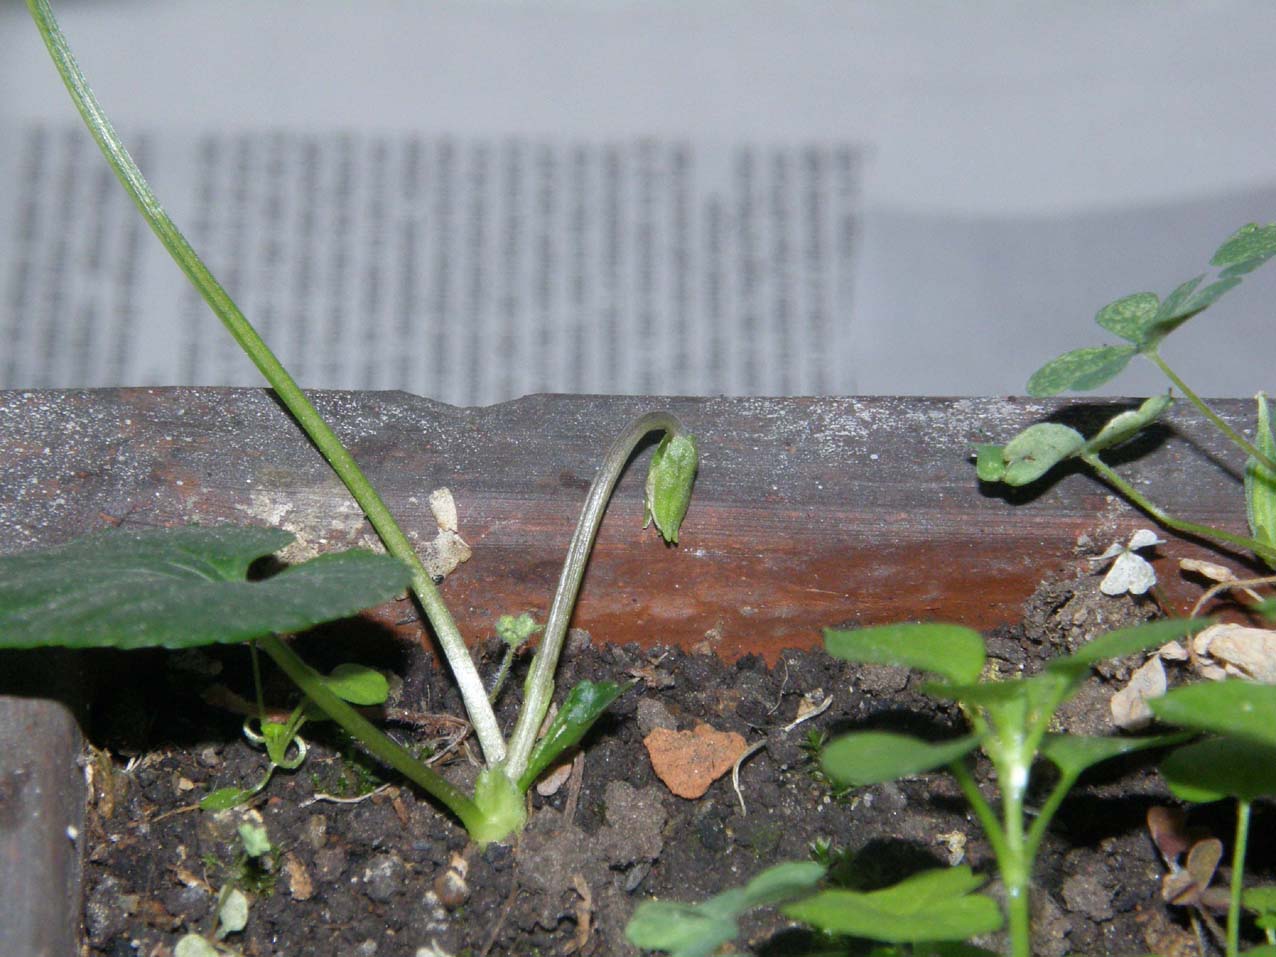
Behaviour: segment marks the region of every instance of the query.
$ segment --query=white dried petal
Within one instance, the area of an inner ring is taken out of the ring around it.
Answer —
[[[1229,568],[1215,563],[1198,559],[1184,558],[1179,561],[1180,570],[1196,573],[1212,581],[1220,583],[1236,581],[1237,577]]]
[[[1188,651],[1182,644],[1177,641],[1172,641],[1159,648],[1156,653],[1161,659],[1176,662],[1186,661],[1189,657]]]
[[[1135,550],[1150,547],[1166,543],[1158,537],[1155,532],[1149,529],[1140,529],[1135,531],[1129,540],[1128,549]]]
[[[1114,596],[1127,593],[1141,595],[1147,592],[1157,581],[1155,571],[1147,561],[1130,552],[1124,552],[1118,556],[1100,584],[1100,589],[1105,595]]]

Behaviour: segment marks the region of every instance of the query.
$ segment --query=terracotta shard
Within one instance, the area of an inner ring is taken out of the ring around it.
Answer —
[[[713,782],[728,772],[747,748],[745,740],[739,733],[719,731],[707,724],[700,723],[691,731],[676,731],[657,727],[644,739],[655,773],[673,794],[692,800],[701,797]]]

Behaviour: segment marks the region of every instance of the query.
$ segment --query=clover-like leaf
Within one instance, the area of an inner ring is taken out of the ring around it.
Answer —
[[[1222,269],[1220,276],[1225,277],[1238,276],[1251,272],[1276,255],[1276,223],[1261,226],[1255,222],[1240,228],[1219,247],[1211,260],[1211,265]]]
[[[1245,466],[1244,485],[1248,520],[1251,531],[1256,540],[1276,548],[1276,474],[1251,455]],[[1276,459],[1276,436],[1273,435],[1268,404],[1266,395],[1261,392],[1256,396],[1257,406],[1256,436],[1254,444],[1258,451],[1270,459]],[[1269,556],[1264,558],[1270,566],[1276,567],[1276,562]]]
[[[1058,423],[1045,422],[1031,425],[1009,441],[1002,450],[1004,465],[1001,481],[1012,486],[1022,486],[1037,480],[1057,464],[1083,451],[1086,444],[1084,437],[1073,428]]]
[[[829,933],[842,934],[896,943],[953,940],[959,940],[998,929],[1004,921],[1000,909],[991,898],[974,892],[985,880],[973,874],[967,866],[923,872],[882,890],[865,893],[841,889],[827,890],[783,908],[785,915],[813,925]]]
[[[1182,727],[1251,739],[1276,748],[1276,687],[1238,679],[1230,679],[1219,682],[1203,682],[1184,686],[1148,702],[1150,708],[1159,719]]]
[[[1120,413],[1112,418],[1086,443],[1085,452],[1090,453],[1098,452],[1127,441],[1158,418],[1174,401],[1168,393],[1151,397],[1142,402],[1137,410],[1128,410]]]
[[[978,746],[981,737],[975,734],[939,743],[932,743],[908,735],[878,731],[865,731],[847,734],[835,740],[824,749],[821,755],[821,765],[825,773],[840,786],[862,786],[885,782],[931,770],[948,764],[964,756]]]
[[[982,671],[986,656],[985,643],[978,631],[962,626],[939,623],[905,623],[850,630],[826,629],[824,633],[826,649],[833,656],[848,661],[909,667],[938,674],[958,683],[974,682]]]
[[[1113,346],[1086,347],[1070,351],[1045,364],[1032,375],[1027,383],[1026,390],[1029,395],[1039,397],[1052,396],[1064,391],[1087,391],[1097,388],[1112,379],[1124,369],[1139,349],[1133,345],[1117,345]]]
[[[1221,737],[1197,742],[1177,749],[1161,762],[1160,769],[1172,792],[1181,799],[1195,803],[1209,803],[1229,797],[1252,801],[1262,796],[1276,795],[1276,748],[1243,738]]]
[[[690,434],[681,432],[667,432],[658,445],[651,459],[645,487],[645,525],[654,522],[667,543],[676,544],[680,526],[688,509],[698,465],[698,453],[695,440]]]
[[[1159,297],[1155,293],[1144,292],[1134,294],[1118,299],[1104,307],[1097,313],[1095,320],[1098,325],[1136,345],[1140,345],[1150,324],[1157,315],[1160,303]]]
[[[393,557],[355,550],[323,555],[255,583],[245,580],[251,564],[289,543],[293,536],[278,529],[222,526],[135,530],[115,529],[97,532],[64,546],[0,557],[0,648],[28,648],[45,646],[138,648],[145,647],[187,648],[214,643],[239,642],[271,633],[301,631],[319,623],[347,617],[395,596],[407,586],[411,573]]]

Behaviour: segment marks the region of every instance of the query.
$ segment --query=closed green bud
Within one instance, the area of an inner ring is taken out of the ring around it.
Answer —
[[[694,438],[688,433],[666,433],[653,455],[647,477],[645,497],[645,526],[654,521],[666,543],[677,544],[678,532],[689,505],[698,465],[698,452]]]

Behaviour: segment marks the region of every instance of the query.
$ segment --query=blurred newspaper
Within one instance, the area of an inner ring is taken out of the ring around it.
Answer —
[[[170,213],[304,387],[403,389],[460,404],[485,404],[536,391],[740,395],[1017,393],[1040,362],[1067,348],[1104,341],[1089,319],[1110,298],[1145,289],[1162,292],[1203,269],[1214,247],[1243,222],[1276,219],[1276,127],[1257,112],[1276,83],[1276,7],[1265,3],[1129,4],[738,3],[391,2],[264,5],[238,0],[109,0],[55,5],[87,74]],[[21,4],[4,2],[0,17],[0,388],[260,383],[130,206],[77,120]],[[1199,391],[1236,396],[1268,387],[1275,275],[1261,271],[1166,347],[1170,359]],[[1111,384],[1118,394],[1161,388],[1160,379],[1145,369]]]

